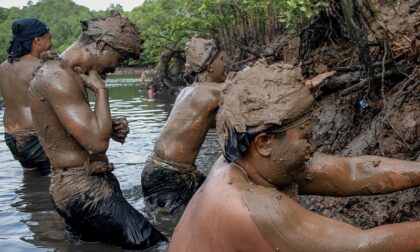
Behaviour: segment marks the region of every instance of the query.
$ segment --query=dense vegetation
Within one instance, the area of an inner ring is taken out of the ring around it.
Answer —
[[[145,51],[142,56],[142,64],[158,62],[160,55],[168,49],[176,49],[183,48],[187,40],[193,36],[215,37],[222,41],[229,49],[239,45],[247,46],[251,43],[259,43],[267,40],[286,26],[291,28],[303,18],[311,15],[325,5],[322,1],[298,0],[146,0],[143,5],[135,8],[130,12],[124,12],[123,15],[127,16],[139,26],[145,39]],[[35,4],[30,1],[24,8],[0,8],[0,60],[4,60],[7,56],[6,50],[11,36],[11,25],[14,20],[25,17],[37,17],[49,25],[53,35],[54,51],[61,52],[75,40],[80,32],[79,21],[97,15],[106,15],[107,11],[91,11],[87,8],[76,4],[70,0],[41,0]],[[122,10],[121,5],[111,5],[108,9]]]

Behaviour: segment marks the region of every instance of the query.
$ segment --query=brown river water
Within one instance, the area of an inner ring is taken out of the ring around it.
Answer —
[[[117,247],[97,242],[86,243],[75,239],[65,231],[65,225],[62,219],[54,210],[48,194],[49,177],[42,177],[35,171],[23,171],[18,162],[14,160],[2,136],[0,142],[0,250],[5,252],[26,251],[122,251]],[[119,180],[122,191],[129,202],[138,210],[147,216],[152,223],[169,238],[176,223],[174,219],[162,217],[157,220],[147,215],[141,190],[140,177],[144,163],[151,152],[159,134],[166,121],[175,99],[169,96],[163,96],[152,99],[146,97],[146,89],[140,89],[136,79],[120,78],[107,81],[110,92],[110,105],[113,116],[126,116],[129,122],[130,132],[124,145],[111,141],[109,149],[107,153],[115,168],[114,173]],[[217,140],[215,130],[211,130],[206,138],[196,162],[198,169],[207,174],[208,170],[221,153]],[[166,251],[167,244],[163,244],[148,251]],[[0,110],[0,134],[4,133],[2,118],[4,110]]]

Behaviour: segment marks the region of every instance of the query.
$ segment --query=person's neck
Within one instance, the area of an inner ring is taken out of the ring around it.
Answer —
[[[276,186],[272,184],[267,180],[265,179],[258,173],[256,168],[254,168],[256,164],[255,164],[251,161],[246,160],[246,159],[241,158],[238,160],[234,161],[234,163],[242,168],[245,172],[250,182],[251,182],[256,185],[259,185],[267,187],[274,187]]]
[[[213,83],[222,83],[223,81],[222,82],[220,78],[216,78],[212,76],[210,75],[212,74],[208,74],[204,81],[202,82]]]
[[[62,53],[61,56],[63,60],[65,66],[71,69],[75,68],[76,67],[80,67],[81,71],[85,73],[89,72],[90,71],[92,67],[88,58],[87,52],[82,48],[80,44],[76,42]]]
[[[30,56],[40,59],[41,52],[35,50],[31,50],[31,52],[29,54]]]

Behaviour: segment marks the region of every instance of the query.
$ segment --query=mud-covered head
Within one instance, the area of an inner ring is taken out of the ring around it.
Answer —
[[[264,61],[259,61],[255,65],[246,68],[235,76],[225,82],[225,87],[221,99],[219,111],[217,117],[217,128],[219,140],[225,157],[228,161],[234,161],[247,151],[253,139],[258,133],[274,131],[278,133],[284,132],[305,122],[306,116],[309,112],[314,100],[308,88],[304,86],[304,82],[299,68],[294,66],[282,63],[267,65]]]
[[[81,25],[83,31],[79,39],[84,45],[94,42],[103,42],[122,55],[124,59],[134,58],[135,59],[139,58],[143,49],[142,45],[144,41],[140,36],[138,29],[135,24],[131,22],[126,18],[122,17],[119,13],[112,12],[110,16],[106,17],[95,17],[86,21],[81,21]]]
[[[207,40],[202,38],[192,38],[187,44],[185,49],[186,61],[185,67],[186,71],[185,77],[190,82],[195,81],[195,77],[204,72],[207,68],[216,58],[220,52],[220,46],[218,42],[212,39]]]

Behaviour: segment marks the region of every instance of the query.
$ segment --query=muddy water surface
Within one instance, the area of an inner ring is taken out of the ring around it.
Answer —
[[[120,251],[119,248],[101,243],[85,243],[74,239],[65,230],[65,225],[63,221],[53,208],[48,195],[49,177],[42,177],[32,171],[23,171],[18,162],[14,160],[5,143],[4,138],[0,136],[0,245],[1,251],[103,251]],[[152,99],[147,98],[145,89],[139,91],[138,84],[129,79],[112,80],[108,84],[110,88],[110,103],[113,116],[126,116],[130,123],[130,133],[124,145],[112,141],[108,153],[110,161],[114,163],[115,168],[114,173],[117,177],[125,196],[132,205],[141,212],[145,214],[140,182],[140,177],[143,166],[167,118],[174,100],[169,97],[159,97]],[[215,131],[211,129],[200,153],[196,163],[200,170],[206,174],[214,161],[220,154]],[[165,235],[170,236],[175,224],[174,220],[170,218],[163,218],[158,221],[151,219],[152,223],[156,225]],[[0,110],[0,132],[3,136],[3,110]],[[151,251],[165,251],[167,246],[163,245]]]

